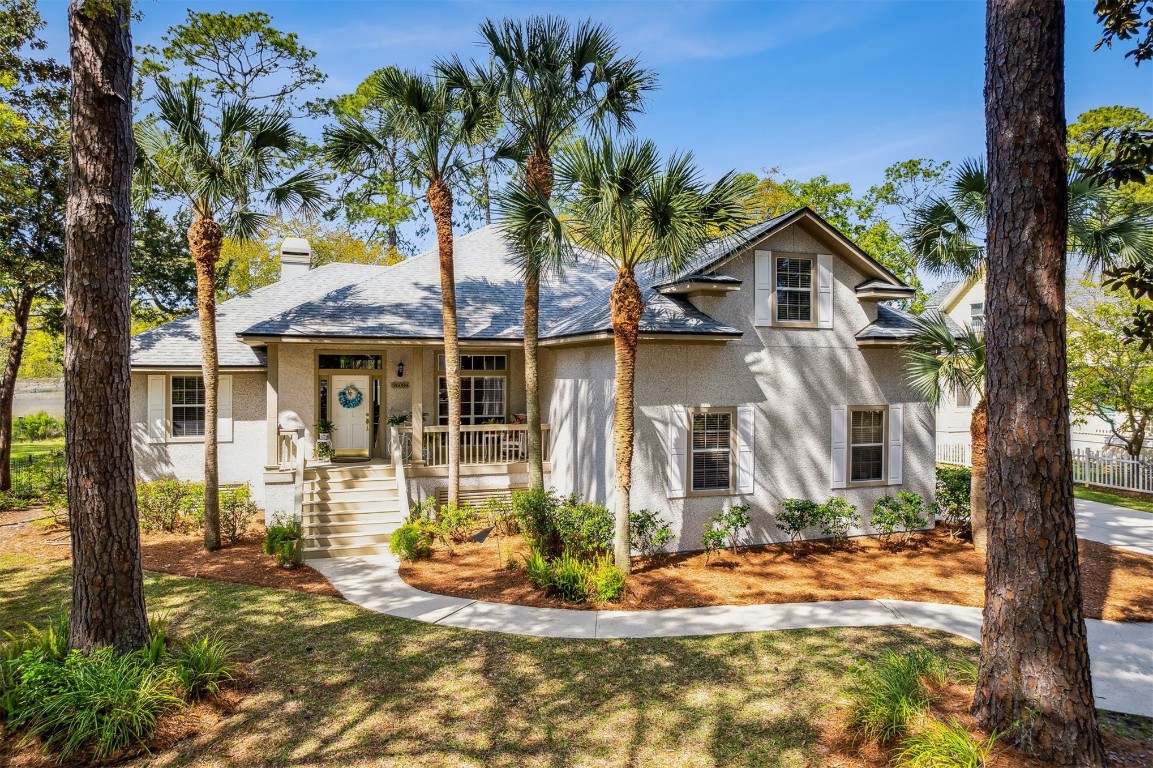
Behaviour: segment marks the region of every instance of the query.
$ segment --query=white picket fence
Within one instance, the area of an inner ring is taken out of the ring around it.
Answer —
[[[955,465],[968,467],[971,466],[971,445],[967,443],[938,443],[936,446],[936,459],[937,463]]]
[[[1118,489],[1153,493],[1153,461],[1132,459],[1105,455],[1090,449],[1075,449],[1073,453],[1073,482]],[[966,443],[938,443],[936,447],[936,459],[938,463],[971,467],[971,446]]]
[[[1074,482],[1127,490],[1153,493],[1153,461],[1145,461],[1109,456],[1087,449],[1074,450],[1073,463],[1073,474]]]

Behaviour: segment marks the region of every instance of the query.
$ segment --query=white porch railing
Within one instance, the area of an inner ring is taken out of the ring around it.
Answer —
[[[1127,458],[1107,456],[1089,449],[1079,449],[1074,451],[1073,460],[1073,478],[1075,482],[1125,490],[1153,493],[1153,461],[1144,461]]]
[[[495,465],[525,462],[528,456],[528,427],[523,424],[487,424],[483,425],[462,425],[460,441],[460,465]],[[448,426],[423,426],[421,458],[426,467],[448,466]],[[412,426],[400,427],[399,434],[402,453],[406,462],[413,462],[413,441]],[[543,461],[550,461],[550,426],[546,424],[541,426]]]
[[[971,466],[971,446],[967,443],[938,443],[936,446],[936,462],[940,463],[967,467]]]

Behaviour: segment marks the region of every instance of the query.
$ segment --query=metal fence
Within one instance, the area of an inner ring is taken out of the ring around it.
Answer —
[[[50,451],[12,459],[10,463],[12,484],[12,494],[21,498],[30,499],[39,498],[51,492],[64,490],[66,482],[66,470],[65,455],[62,448]]]

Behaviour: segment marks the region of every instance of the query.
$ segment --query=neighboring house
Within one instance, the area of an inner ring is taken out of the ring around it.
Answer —
[[[875,499],[903,488],[930,498],[934,487],[934,411],[905,384],[899,347],[910,333],[910,316],[880,302],[912,297],[913,291],[809,209],[798,209],[707,247],[678,275],[638,274],[646,299],[638,357],[632,505],[655,510],[672,522],[679,549],[700,549],[704,522],[727,504],[750,504],[753,542],[782,541],[773,516],[783,498],[845,496],[867,519]],[[307,270],[307,256],[284,255],[280,282],[222,303],[217,310],[221,368],[220,481],[249,482],[268,515],[303,514],[309,556],[376,552],[415,500],[443,491],[448,476],[438,260],[434,250],[389,267],[337,264]],[[462,362],[462,497],[471,498],[526,485],[522,332],[523,289],[499,226],[491,226],[456,239],[455,256]],[[615,485],[612,440],[614,360],[608,298],[616,273],[592,258],[541,286],[541,374],[547,484],[558,490],[612,505]],[[203,414],[197,319],[188,316],[133,339],[133,411],[137,472],[143,478],[201,477]],[[332,437],[338,463],[314,462],[315,424],[322,417],[337,424]],[[407,414],[418,415],[413,423],[391,426]]]
[[[962,461],[967,464],[971,442],[970,428],[972,409],[980,397],[976,391],[954,391],[944,393],[936,411],[936,436],[939,460],[953,462]],[[924,310],[941,312],[959,330],[964,324],[980,331],[984,326],[985,282],[983,276],[945,282],[927,300]],[[1074,450],[1088,449],[1094,452],[1121,454],[1121,443],[1113,434],[1109,423],[1097,416],[1072,416],[1071,444]],[[1077,287],[1088,269],[1082,261],[1070,260],[1067,295],[1073,307],[1077,296]]]

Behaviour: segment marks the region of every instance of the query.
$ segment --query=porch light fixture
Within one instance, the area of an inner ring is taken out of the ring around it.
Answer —
[[[404,378],[405,364],[402,360],[401,362],[398,362],[396,372],[397,378]]]

